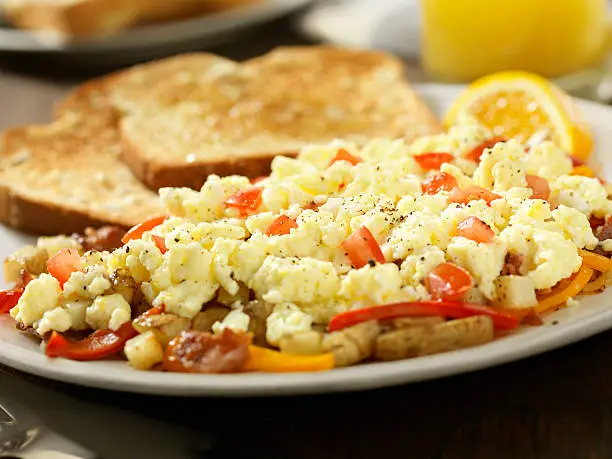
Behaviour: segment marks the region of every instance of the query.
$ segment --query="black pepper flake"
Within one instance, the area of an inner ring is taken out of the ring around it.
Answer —
[[[177,244],[179,242],[179,238],[174,238],[174,240]]]
[[[552,325],[557,325],[560,323],[556,320],[552,322]]]
[[[368,264],[370,267],[374,267],[376,266],[376,262],[374,260],[370,259],[368,260]]]
[[[130,248],[131,247],[127,246],[125,248],[126,253],[129,253],[130,252]]]

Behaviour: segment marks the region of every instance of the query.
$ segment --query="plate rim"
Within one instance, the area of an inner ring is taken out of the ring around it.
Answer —
[[[38,38],[36,32],[4,27],[0,27],[0,51],[16,51],[30,53],[56,53],[65,54],[88,53],[96,54],[109,53],[117,50],[132,51],[151,48],[157,45],[169,45],[195,40],[213,40],[224,34],[241,30],[259,24],[271,21],[308,5],[316,0],[262,0],[261,2],[229,10],[187,19],[143,26],[106,37],[95,37],[76,42],[57,40],[45,40]]]
[[[339,369],[322,373],[308,373],[229,375],[201,375],[153,372],[143,372],[129,368],[125,362],[77,362],[61,359],[49,359],[37,349],[26,348],[2,339],[0,334],[0,363],[18,370],[48,379],[91,387],[118,391],[169,396],[203,396],[226,397],[280,396],[346,392],[373,389],[441,378],[488,368],[526,358],[568,345],[612,328],[612,306],[612,289],[591,298],[601,299],[600,307],[588,309],[572,320],[563,321],[557,325],[546,326],[546,334],[536,329],[506,336],[482,346],[429,356],[392,362],[380,362]],[[442,103],[449,102],[464,85],[429,84],[415,85],[416,90],[426,101]],[[612,118],[612,108],[593,102],[580,100],[580,105]],[[0,320],[0,330],[13,324],[11,319],[3,316]]]

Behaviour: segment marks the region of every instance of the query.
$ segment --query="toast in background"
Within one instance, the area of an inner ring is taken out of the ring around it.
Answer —
[[[4,0],[1,6],[5,16],[15,27],[56,36],[63,38],[72,37],[83,37],[112,34],[133,25],[138,19],[149,0]]]
[[[120,147],[117,112],[107,103],[104,80],[98,80],[83,87],[72,96],[71,104],[54,124],[14,128],[4,133],[0,138],[0,221],[12,227],[39,234],[81,233],[87,225],[96,227],[108,223],[128,227],[162,213],[157,194],[147,189],[133,177],[128,168],[117,159]]]
[[[8,20],[16,27],[63,38],[79,38],[109,35],[141,23],[166,21],[180,19],[218,12],[256,2],[261,0],[5,0],[0,3],[0,8]]]
[[[57,107],[53,124],[15,128],[0,135],[0,221],[14,227],[39,234],[82,232],[85,227],[112,224],[127,227],[163,213],[157,195],[138,180],[153,188],[169,185],[199,187],[210,173],[260,175],[265,174],[274,155],[281,153],[292,155],[308,143],[327,142],[340,136],[362,144],[372,137],[404,137],[409,141],[417,136],[440,132],[441,125],[403,78],[402,66],[398,60],[382,53],[344,50],[325,47],[279,48],[263,57],[241,64],[214,55],[201,53],[183,55],[135,67],[85,84],[77,89]]]
[[[392,56],[377,52],[347,50],[321,46],[280,48],[264,56],[242,64],[220,61],[206,54],[194,54],[137,67],[116,77],[111,88],[113,103],[121,110],[122,158],[142,182],[154,189],[166,186],[187,186],[198,189],[209,174],[241,174],[253,177],[267,174],[272,157],[279,154],[293,155],[308,143],[326,143],[336,138],[344,138],[362,145],[374,137],[405,138],[408,142],[418,136],[441,132],[440,123],[405,80],[401,62]],[[157,73],[169,74],[169,78],[146,78]],[[177,73],[170,69],[182,69]]]

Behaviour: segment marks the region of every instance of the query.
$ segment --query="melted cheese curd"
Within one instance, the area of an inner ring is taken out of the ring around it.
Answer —
[[[351,309],[396,302],[431,299],[423,280],[432,269],[449,260],[471,273],[478,296],[491,305],[501,300],[496,285],[509,251],[524,256],[524,285],[536,290],[548,289],[579,270],[582,262],[577,249],[593,249],[598,242],[589,224],[589,216],[604,218],[612,212],[612,204],[603,185],[597,179],[570,175],[572,159],[554,144],[545,141],[526,152],[524,146],[513,140],[486,149],[478,164],[465,158],[469,151],[494,135],[470,119],[442,134],[421,138],[407,146],[402,140],[373,140],[362,148],[340,141],[304,148],[296,158],[279,156],[273,159],[270,176],[255,184],[263,189],[258,210],[245,217],[224,203],[230,195],[254,186],[247,177],[210,175],[200,191],[184,188],[161,188],[160,195],[168,216],[164,223],[111,253],[87,253],[82,256],[83,270],[72,274],[62,289],[54,277],[44,273],[29,283],[10,315],[18,322],[43,334],[52,330],[115,329],[131,319],[129,299],[114,290],[110,280],[117,270],[130,273],[148,304],[189,320],[213,302],[228,305],[232,312],[214,324],[213,331],[249,329],[249,316],[243,311],[250,296],[273,306],[267,321],[267,343],[275,347],[286,334],[310,330],[317,324],[326,324],[334,315]],[[476,199],[466,204],[450,203],[448,191],[424,195],[421,184],[426,178],[441,171],[454,176],[461,189],[476,185],[502,196],[489,204]],[[341,242],[365,225],[381,247],[386,263],[372,263],[354,270]],[[488,225],[495,234],[491,242],[479,243],[456,235],[458,223],[472,215]],[[451,152],[453,159],[436,170],[424,171],[413,156],[427,152]],[[527,185],[526,174],[538,175],[550,182],[550,202],[531,198],[532,191]],[[282,214],[298,223],[288,234],[267,236],[266,229]],[[340,148],[361,159],[358,164],[333,160]],[[162,254],[152,237],[163,237],[167,251]]]

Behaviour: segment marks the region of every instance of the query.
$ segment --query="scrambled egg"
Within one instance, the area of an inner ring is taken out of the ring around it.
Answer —
[[[251,298],[265,301],[274,309],[267,319],[267,342],[276,346],[283,336],[326,323],[334,314],[355,308],[401,301],[417,301],[431,299],[424,280],[433,269],[445,262],[453,262],[468,271],[481,298],[497,301],[496,281],[501,277],[509,253],[523,256],[522,275],[537,289],[548,289],[577,271],[582,264],[578,249],[592,249],[599,243],[588,222],[591,216],[602,218],[612,214],[612,202],[598,179],[570,175],[572,158],[549,141],[531,147],[529,152],[514,139],[485,150],[479,162],[468,159],[471,150],[494,135],[470,118],[443,134],[422,138],[409,145],[400,140],[376,139],[362,147],[337,140],[327,145],[305,147],[297,158],[275,157],[270,176],[255,185],[263,190],[256,210],[245,215],[225,203],[231,194],[254,187],[247,177],[210,175],[200,190],[165,188],[159,191],[169,217],[162,224],[111,253],[83,255],[83,269],[73,273],[63,287],[51,276],[44,273],[30,283],[16,306],[9,312],[15,320],[43,334],[53,330],[118,328],[132,317],[129,299],[114,289],[113,273],[127,271],[147,303],[185,319],[193,319],[211,301],[232,307],[228,315],[213,325],[215,333],[224,329],[247,330],[252,322],[246,305]],[[452,202],[450,191],[423,192],[423,181],[440,172],[453,176],[460,189],[477,186],[499,195],[489,202],[478,198],[466,203]],[[382,252],[385,263],[370,262],[356,270],[343,242],[365,226]],[[479,242],[457,234],[461,221],[474,216],[488,227],[492,234],[490,242]],[[66,247],[78,248],[70,237],[42,238],[34,250],[43,249],[51,256]],[[536,175],[547,180],[552,191],[548,202],[532,198],[527,175]],[[437,170],[424,170],[419,155],[432,152],[450,153],[452,158]],[[267,230],[280,215],[294,223],[288,232],[268,235]],[[354,161],[333,161],[340,149],[353,156]],[[165,243],[164,254],[154,240],[159,236]]]

